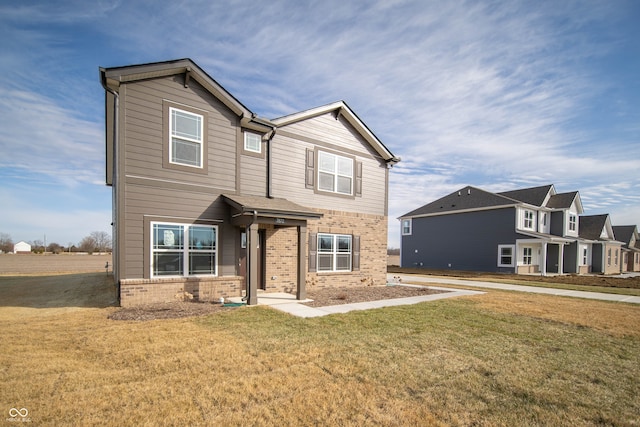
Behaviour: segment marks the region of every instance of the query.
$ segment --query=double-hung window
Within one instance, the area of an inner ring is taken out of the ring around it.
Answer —
[[[317,264],[317,268],[319,272],[328,272],[351,271],[352,249],[352,235],[328,234],[318,234],[317,241],[317,255],[318,259]]]
[[[354,159],[322,151],[318,151],[318,190],[347,195],[352,195],[353,191]]]
[[[576,215],[570,214],[569,217],[569,230],[572,231],[576,231],[577,227],[577,219]]]
[[[152,247],[151,272],[153,277],[174,276],[217,275],[216,261],[217,247],[217,227],[206,225],[190,225],[170,223],[156,223],[151,223],[152,231],[151,243]]]
[[[514,267],[514,257],[515,245],[498,245],[498,267]]]
[[[534,212],[530,210],[525,210],[524,213],[524,222],[523,224],[524,228],[529,229],[533,229],[534,227]]]
[[[169,107],[169,132],[170,136],[169,153],[169,159],[170,163],[199,168],[203,167],[203,116],[201,115],[171,107]]]
[[[523,248],[523,264],[527,265],[531,265],[532,263],[532,248],[530,247],[527,247]]]
[[[403,219],[402,222],[402,235],[411,235],[412,233],[412,219]]]

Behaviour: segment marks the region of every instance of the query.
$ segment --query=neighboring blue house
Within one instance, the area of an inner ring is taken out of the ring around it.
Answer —
[[[591,271],[592,240],[579,237],[580,215],[584,212],[579,192],[557,193],[553,185],[542,186],[499,193],[494,193],[468,186],[401,216],[401,266],[436,269],[448,269],[528,274],[569,273],[583,274]]]

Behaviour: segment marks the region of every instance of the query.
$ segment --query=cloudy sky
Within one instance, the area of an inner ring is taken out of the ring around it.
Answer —
[[[104,95],[98,79],[98,66],[109,67],[190,57],[252,111],[273,118],[343,99],[402,162],[391,171],[389,245],[399,246],[398,216],[469,184],[494,192],[554,183],[559,193],[579,189],[587,214],[610,213],[614,224],[640,224],[640,2],[635,0],[469,1],[456,0],[316,1],[178,1],[98,0],[0,2],[0,229],[16,241],[46,240],[67,246],[94,231],[111,231],[111,191],[104,184]]]

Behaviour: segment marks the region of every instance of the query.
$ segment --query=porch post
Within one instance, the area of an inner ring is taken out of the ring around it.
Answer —
[[[306,253],[306,242],[307,230],[306,226],[298,226],[298,268],[297,285],[296,300],[302,300],[306,299],[306,274],[307,270]]]
[[[559,256],[558,263],[558,274],[562,274],[564,273],[563,268],[564,248],[564,243],[560,243],[559,246],[559,253],[558,258]]]
[[[247,305],[257,305],[257,293],[258,271],[258,246],[259,242],[258,233],[258,224],[254,223],[248,227],[248,252],[247,261],[248,265],[247,284],[247,292],[248,296],[247,301]]]
[[[546,276],[546,272],[547,254],[547,242],[543,242],[542,244],[542,248],[541,261],[540,260],[541,266],[541,274],[542,276]]]

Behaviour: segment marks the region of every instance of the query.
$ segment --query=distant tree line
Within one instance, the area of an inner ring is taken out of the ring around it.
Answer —
[[[110,234],[103,231],[93,231],[76,244],[68,243],[67,247],[55,242],[49,243],[45,246],[41,240],[36,240],[28,242],[31,246],[32,253],[42,253],[47,252],[57,254],[64,252],[85,252],[89,253],[100,252],[111,252],[112,248],[112,243]],[[14,247],[14,243],[10,235],[4,232],[0,232],[0,252],[7,253],[13,252]]]

